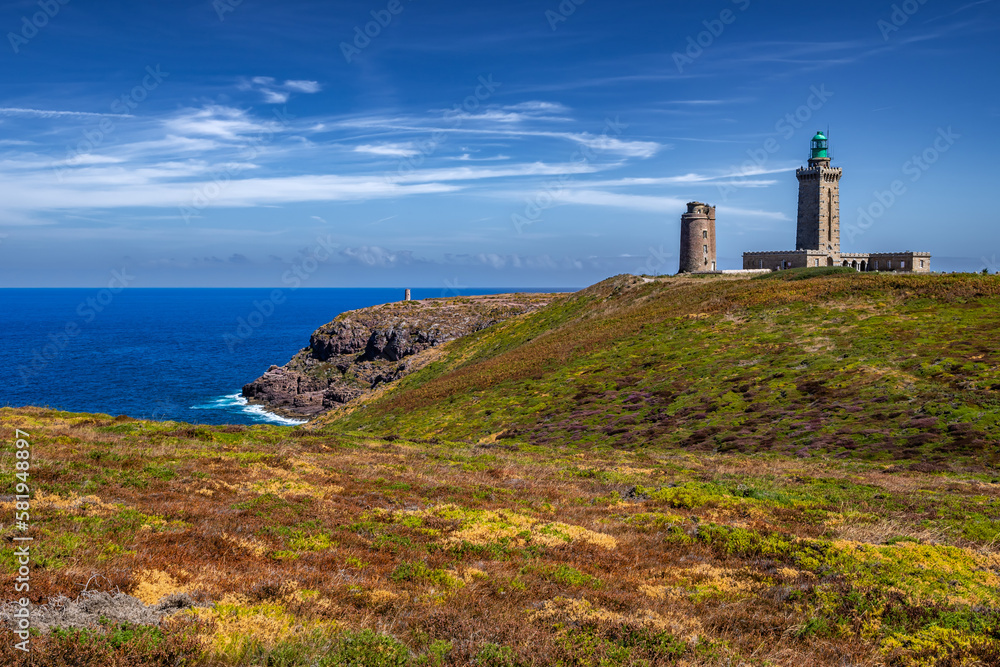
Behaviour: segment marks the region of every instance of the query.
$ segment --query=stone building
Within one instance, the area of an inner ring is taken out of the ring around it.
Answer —
[[[716,249],[716,207],[699,202],[691,202],[687,204],[688,211],[681,216],[681,233],[679,273],[713,272],[717,270]]]
[[[861,271],[902,271],[924,273],[930,272],[930,253],[908,251],[885,253],[842,253],[840,243],[839,186],[843,170],[830,166],[828,139],[819,131],[811,140],[811,151],[807,166],[796,170],[799,187],[796,241],[796,250],[782,251],[747,252],[743,253],[743,268],[779,270],[789,268],[829,266],[848,266]],[[682,263],[683,259],[683,227],[682,223]]]

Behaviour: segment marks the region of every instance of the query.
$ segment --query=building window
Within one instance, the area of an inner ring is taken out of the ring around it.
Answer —
[[[814,261],[814,266],[818,267],[819,265],[819,260],[817,257]]]
[[[708,260],[705,256],[703,264],[706,265],[708,264]]]
[[[924,260],[920,260],[920,268],[923,269],[924,267]]]
[[[832,224],[833,220],[832,209],[832,197],[827,200],[827,237],[828,243],[832,243]]]
[[[707,245],[703,245],[703,253],[707,255],[708,250]]]
[[[708,234],[707,230],[703,230],[703,239],[707,239],[708,238]]]

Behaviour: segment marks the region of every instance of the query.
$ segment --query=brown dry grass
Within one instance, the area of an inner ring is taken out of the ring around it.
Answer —
[[[196,613],[202,645],[224,654],[236,651],[252,634],[268,644],[320,630],[373,628],[392,634],[419,653],[435,638],[452,642],[449,664],[468,664],[488,642],[508,646],[524,664],[596,664],[638,636],[672,636],[678,642],[670,659],[651,652],[653,663],[721,665],[742,664],[803,665],[880,664],[879,641],[876,636],[805,634],[820,591],[848,583],[767,558],[724,553],[692,535],[705,523],[877,544],[902,537],[931,543],[975,546],[942,523],[921,528],[926,512],[916,500],[929,490],[958,501],[996,492],[996,486],[970,477],[885,472],[878,464],[672,452],[590,452],[584,457],[570,448],[526,452],[463,444],[392,441],[261,427],[228,434],[222,428],[178,426],[29,409],[3,410],[1,436],[9,443],[15,426],[33,433],[37,492],[33,533],[46,563],[33,570],[31,598],[40,603],[55,595],[76,596],[83,587],[128,591],[149,603],[180,590],[217,606]],[[627,498],[631,486],[653,489],[731,479],[760,489],[779,486],[789,494],[819,477],[860,490],[858,496],[824,502],[771,502],[716,492],[694,502]],[[876,488],[899,507],[881,510],[869,487]],[[13,574],[0,577],[0,590],[11,591]],[[5,451],[0,464],[9,469],[11,451]],[[631,647],[635,660],[648,649]]]

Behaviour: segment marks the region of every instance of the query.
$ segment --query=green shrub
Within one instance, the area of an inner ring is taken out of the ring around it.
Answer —
[[[430,644],[426,653],[418,658],[417,664],[422,665],[426,665],[429,667],[439,667],[445,664],[445,660],[452,648],[452,643],[444,640],[436,640]]]
[[[601,580],[593,576],[582,572],[572,567],[565,565],[559,565],[546,571],[543,574],[548,580],[570,586],[583,586],[593,588],[600,588],[602,584]]]
[[[455,588],[463,586],[464,582],[442,569],[429,568],[424,562],[416,562],[412,563],[404,562],[396,567],[389,577],[395,582],[416,581],[421,581],[447,588]]]
[[[723,506],[732,502],[729,494],[713,485],[691,484],[686,484],[682,486],[664,488],[657,490],[653,490],[637,487],[637,492],[648,495],[651,502],[662,503],[674,508],[692,509],[707,505]]]
[[[393,637],[365,629],[357,632],[348,632],[343,635],[330,653],[319,662],[320,667],[329,667],[349,665],[353,667],[404,667],[410,663],[410,656],[407,647]]]
[[[519,664],[511,647],[502,646],[494,643],[486,643],[480,650],[475,659],[475,664],[484,667],[517,667]]]
[[[855,268],[839,266],[833,267],[803,267],[780,270],[754,277],[753,280],[771,279],[788,280],[801,280],[825,276],[833,274],[854,273],[858,273]]]

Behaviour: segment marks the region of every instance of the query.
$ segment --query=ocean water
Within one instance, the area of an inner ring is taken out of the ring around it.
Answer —
[[[240,394],[242,386],[264,373],[271,364],[282,365],[308,343],[310,333],[342,312],[403,299],[403,289],[365,289],[345,288],[280,290],[278,300],[271,289],[124,289],[117,293],[96,289],[0,289],[0,406],[46,406],[63,410],[211,424],[296,423],[245,403]],[[559,288],[509,288],[448,290],[414,288],[413,299],[520,291],[567,291]]]

